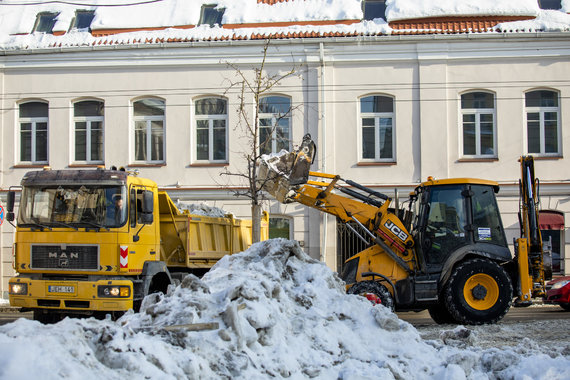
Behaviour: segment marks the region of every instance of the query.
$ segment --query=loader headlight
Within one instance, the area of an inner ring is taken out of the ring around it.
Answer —
[[[554,284],[553,284],[551,289],[557,289],[561,288],[570,283],[570,280],[564,280],[566,281],[561,281]]]
[[[9,283],[9,294],[14,295],[27,295],[28,291],[28,284],[26,283]]]
[[[103,285],[105,286],[98,286],[98,296],[102,298],[126,298],[130,297],[131,292],[129,286]]]

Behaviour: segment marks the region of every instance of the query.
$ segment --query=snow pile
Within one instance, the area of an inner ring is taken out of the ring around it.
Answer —
[[[565,32],[570,30],[570,15],[563,12],[551,10],[542,10],[536,19],[503,23],[498,24],[495,28],[497,31],[504,32],[534,32],[538,31],[547,32]]]
[[[488,379],[570,379],[570,353],[551,358],[541,352],[474,348],[468,331],[460,328],[446,332],[444,341],[423,341],[415,329],[382,306],[374,306],[363,298],[345,294],[343,283],[322,263],[309,258],[294,241],[278,239],[253,245],[248,251],[223,258],[202,280],[190,275],[165,296],[153,295],[146,298],[140,314],[127,314],[117,322],[67,319],[55,325],[43,326],[36,322],[22,320],[0,327],[0,378],[76,378],[89,379],[152,378],[169,379],[192,378],[225,378],[248,379],[275,378],[362,379]],[[202,331],[190,331],[189,327],[200,323],[218,324]]]
[[[393,21],[405,19],[450,16],[483,16],[496,15],[519,16],[537,16],[540,10],[537,0],[476,0],[478,1],[454,0],[387,0],[385,14],[388,21]]]
[[[194,203],[190,204],[182,202],[179,200],[177,200],[176,203],[177,208],[180,210],[188,211],[189,214],[196,215],[200,215],[204,216],[222,218],[231,213],[222,209],[217,207],[211,206],[201,203],[198,204]]]

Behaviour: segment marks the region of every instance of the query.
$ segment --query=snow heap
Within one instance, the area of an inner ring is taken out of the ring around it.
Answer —
[[[118,322],[66,319],[55,325],[46,326],[24,319],[0,327],[0,378],[23,378],[142,379],[225,378],[246,379],[279,378],[302,379],[310,378],[327,379],[566,379],[570,378],[570,350],[562,355],[551,357],[533,348],[529,342],[523,342],[524,349],[477,349],[471,346],[473,338],[467,329],[459,327],[442,335],[442,342],[424,342],[414,328],[381,305],[374,306],[363,298],[345,294],[343,282],[322,263],[308,257],[294,241],[276,239],[253,245],[249,250],[220,260],[202,280],[190,275],[166,295],[151,295],[144,300],[141,313],[124,315]],[[193,331],[189,328],[201,323],[210,324],[208,329]]]
[[[476,0],[478,1],[457,0],[386,0],[386,13],[387,21],[392,21],[408,19],[434,17],[465,16],[495,16],[499,15],[516,16],[537,16],[540,11],[537,0]]]
[[[213,217],[222,218],[231,213],[227,211],[217,207],[211,206],[201,203],[198,204],[194,203],[190,204],[179,201],[181,200],[176,200],[176,205],[179,210],[183,210],[188,211],[189,214],[195,215],[199,215]]]

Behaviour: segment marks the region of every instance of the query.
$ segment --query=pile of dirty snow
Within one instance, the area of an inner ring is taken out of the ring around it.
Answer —
[[[456,342],[468,341],[469,334],[460,329],[450,330],[442,342],[424,341],[413,327],[381,305],[374,306],[363,298],[346,294],[341,280],[322,263],[308,257],[294,241],[275,239],[256,244],[244,252],[223,258],[201,279],[188,275],[177,288],[171,287],[167,295],[151,295],[145,299],[139,314],[128,313],[117,322],[67,319],[49,327],[23,319],[0,327],[0,378],[78,378],[87,379],[152,378],[169,379],[192,378],[221,378],[254,379],[266,378],[373,379],[481,379],[494,378],[517,379],[570,379],[570,358],[561,354],[553,357],[537,352],[478,348]]]
[[[189,204],[177,200],[176,205],[179,210],[187,210],[191,214],[195,215],[199,215],[213,217],[225,217],[229,212],[217,207],[211,206],[201,203],[196,204],[196,203]]]

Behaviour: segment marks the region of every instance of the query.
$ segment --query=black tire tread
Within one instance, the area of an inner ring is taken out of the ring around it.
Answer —
[[[376,281],[361,281],[363,282],[358,282],[348,289],[347,294],[355,294],[357,295],[365,293],[372,293],[379,297],[381,301],[381,305],[387,307],[393,311],[395,306],[393,298],[391,294],[387,288],[383,285]]]

